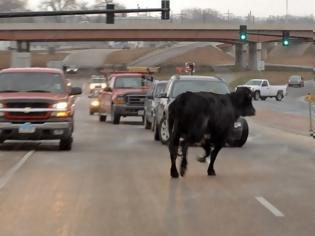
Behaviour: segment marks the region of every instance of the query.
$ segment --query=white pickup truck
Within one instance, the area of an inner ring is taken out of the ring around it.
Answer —
[[[254,100],[260,100],[258,99],[264,100],[269,97],[274,97],[277,101],[281,101],[287,94],[287,85],[270,85],[269,81],[265,79],[253,79],[248,81],[243,85],[236,86],[239,87],[247,87],[252,90]]]

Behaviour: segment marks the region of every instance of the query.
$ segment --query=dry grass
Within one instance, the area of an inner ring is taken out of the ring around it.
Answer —
[[[192,61],[196,63],[198,65],[209,65],[214,64],[218,65],[223,64],[230,64],[234,63],[234,58],[218,49],[215,48],[211,46],[207,47],[204,47],[198,48],[194,50],[183,54],[177,57],[173,58],[169,60],[162,64],[174,65],[178,65],[180,64],[184,65],[185,62]]]
[[[127,49],[116,51],[112,53],[108,56],[104,62],[104,64],[128,64],[133,61],[155,50],[151,48],[138,48],[136,49]]]
[[[31,53],[32,59],[31,65],[34,67],[46,67],[48,61],[55,60],[62,60],[69,54],[67,53],[59,53],[51,54],[41,53],[35,52],[37,53],[32,52],[34,53]],[[11,59],[11,52],[7,51],[2,51],[4,52],[0,52],[0,69],[6,68],[10,67]]]

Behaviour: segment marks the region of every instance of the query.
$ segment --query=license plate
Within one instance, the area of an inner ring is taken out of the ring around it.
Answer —
[[[35,127],[30,123],[26,123],[22,124],[19,128],[19,133],[34,133],[35,131]]]
[[[138,113],[138,115],[144,115],[144,110],[139,110]]]

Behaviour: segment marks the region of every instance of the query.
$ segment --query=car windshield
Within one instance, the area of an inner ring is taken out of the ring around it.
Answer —
[[[219,81],[193,80],[179,80],[174,82],[173,88],[171,92],[171,97],[175,97],[183,93],[188,91],[195,92],[211,92],[219,94],[226,94],[230,92],[227,86],[224,82]]]
[[[36,72],[12,72],[8,73],[0,73],[0,92],[12,91],[17,92],[44,92],[61,93],[65,93],[65,84],[60,74],[56,73]]]
[[[91,81],[91,83],[105,83],[106,82],[104,78],[93,78]]]
[[[140,76],[123,76],[116,78],[114,88],[136,88],[147,87],[151,86],[152,82],[152,81],[144,77]]]
[[[259,86],[261,84],[261,80],[250,80],[246,82],[246,85],[255,85]]]
[[[301,78],[298,76],[291,76],[289,80],[292,82],[295,82],[300,81]]]

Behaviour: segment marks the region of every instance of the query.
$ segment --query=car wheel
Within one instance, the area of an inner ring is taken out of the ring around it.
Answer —
[[[169,139],[169,134],[168,130],[167,121],[165,117],[163,117],[160,123],[159,128],[159,135],[161,143],[165,145],[166,144],[168,143]]]
[[[153,130],[154,134],[154,140],[156,141],[160,141],[159,130],[157,125],[155,121]]]
[[[106,117],[107,119],[106,115],[99,115],[99,121],[102,122],[106,122]]]
[[[260,96],[260,92],[259,91],[255,91],[254,96],[254,100],[257,100],[255,101],[259,100]]]
[[[284,97],[282,92],[278,91],[277,96],[276,94],[276,99],[277,101],[281,101],[283,98]]]
[[[92,111],[89,112],[90,115],[94,115],[94,112]]]
[[[111,118],[112,122],[112,123],[116,125],[120,123],[120,116],[116,113],[115,112],[112,108]]]
[[[71,135],[69,138],[61,139],[59,145],[59,150],[68,151],[72,149],[72,145],[73,139]]]
[[[229,142],[228,144],[233,147],[242,147],[246,142],[248,137],[249,131],[248,124],[246,120],[242,118],[241,117],[240,121],[242,125],[242,134],[239,140],[234,140]]]

